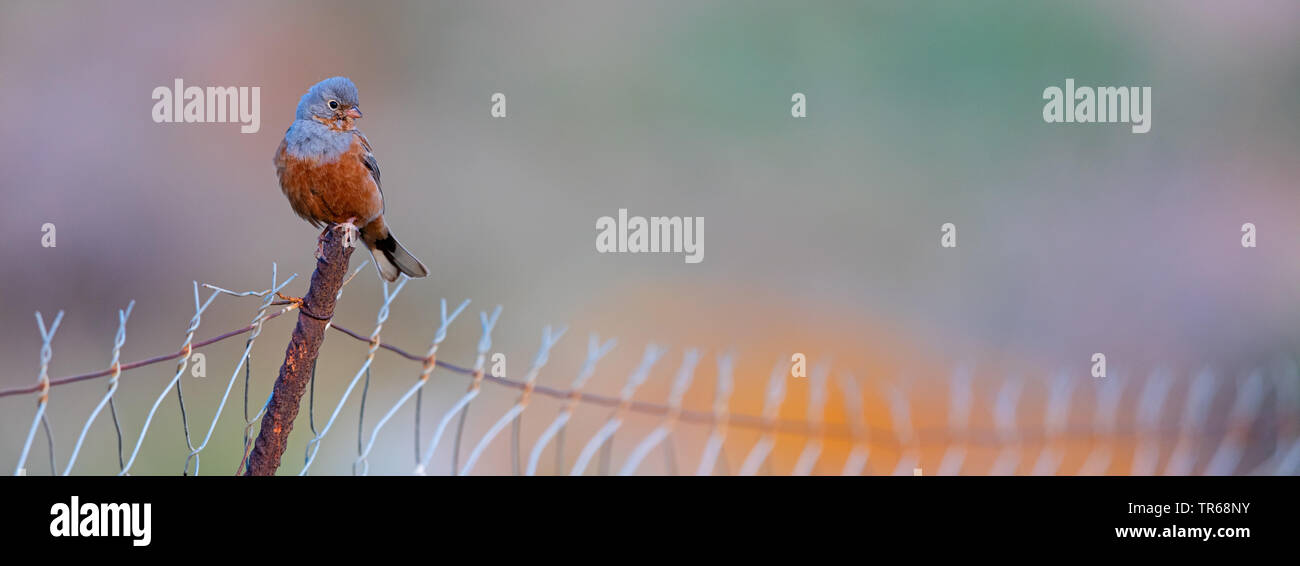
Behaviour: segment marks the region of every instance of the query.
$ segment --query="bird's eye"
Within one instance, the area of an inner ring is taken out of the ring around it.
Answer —
[[[329,99],[328,104],[331,109],[337,110],[339,107],[339,103],[335,100],[330,100]]]

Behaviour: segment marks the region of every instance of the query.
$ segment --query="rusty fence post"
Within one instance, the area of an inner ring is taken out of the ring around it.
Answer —
[[[312,371],[330,319],[333,315],[338,294],[345,279],[352,247],[345,245],[344,236],[348,227],[333,224],[321,238],[321,248],[308,292],[302,299],[296,324],[262,421],[259,434],[247,461],[246,476],[274,475],[279,466],[304,393],[312,376]]]

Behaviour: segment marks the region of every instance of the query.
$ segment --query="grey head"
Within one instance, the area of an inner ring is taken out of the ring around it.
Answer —
[[[314,118],[329,122],[340,121],[346,118],[353,119],[362,117],[358,105],[358,91],[352,81],[345,77],[339,76],[326,79],[312,86],[300,100],[296,112],[296,120],[308,120]]]

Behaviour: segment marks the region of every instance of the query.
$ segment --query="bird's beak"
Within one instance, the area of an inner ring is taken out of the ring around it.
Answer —
[[[362,118],[362,114],[360,110],[354,106],[347,110],[345,114],[347,117],[355,119]]]

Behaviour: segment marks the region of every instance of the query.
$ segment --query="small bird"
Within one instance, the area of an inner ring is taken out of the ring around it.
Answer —
[[[426,277],[427,268],[395,239],[384,220],[384,206],[379,167],[366,137],[355,126],[354,121],[362,117],[358,104],[358,90],[351,80],[341,76],[326,79],[312,86],[300,99],[294,120],[275,154],[274,161],[280,186],[295,213],[318,228],[326,224],[351,224],[358,227],[361,240],[369,250],[380,276],[387,281],[395,281],[401,273],[413,278]]]

